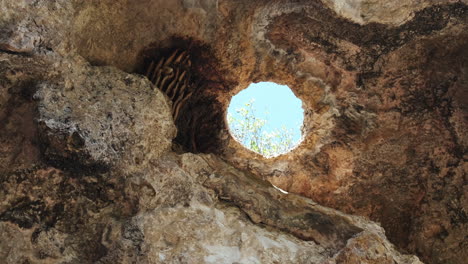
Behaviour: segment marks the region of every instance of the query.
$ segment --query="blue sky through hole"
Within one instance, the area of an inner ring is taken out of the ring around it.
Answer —
[[[270,82],[262,82],[258,83],[253,83],[248,87],[240,92],[232,98],[227,113],[236,118],[240,118],[240,114],[235,111],[240,108],[253,99],[253,106],[255,110],[256,117],[267,121],[264,129],[268,132],[278,130],[283,126],[290,130],[292,133],[294,143],[298,143],[301,138],[301,133],[300,129],[303,123],[303,118],[304,118],[301,100],[296,97],[288,86],[278,84]]]

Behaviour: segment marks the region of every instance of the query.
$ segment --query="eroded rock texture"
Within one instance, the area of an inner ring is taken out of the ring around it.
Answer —
[[[256,1],[192,0],[173,1],[151,0],[30,1],[24,0],[0,0],[0,260],[7,263],[422,263],[464,263],[468,257],[467,117],[468,79],[468,7],[466,1],[441,1],[269,0]],[[229,134],[224,120],[229,98],[251,82],[272,81],[289,85],[302,101],[305,110],[304,141],[294,152],[272,159],[265,159],[242,148]],[[183,104],[177,101],[177,93],[165,94],[171,86],[157,87],[144,75],[151,62],[169,58],[175,50],[186,51],[192,63],[179,66],[189,76]],[[269,182],[289,192],[285,194],[273,187]],[[178,109],[177,120],[173,118],[175,105]]]

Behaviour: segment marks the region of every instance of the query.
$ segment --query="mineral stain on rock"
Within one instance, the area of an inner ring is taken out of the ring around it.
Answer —
[[[464,263],[468,257],[467,166],[468,38],[467,1],[350,1],[327,0],[299,1],[226,1],[222,0],[186,1],[46,1],[8,0],[1,2],[0,37],[0,258],[2,263],[406,263]],[[253,82],[271,81],[288,85],[304,103],[304,140],[293,152],[269,160],[245,150],[228,133],[225,116],[230,97]],[[283,194],[271,184],[289,192]]]

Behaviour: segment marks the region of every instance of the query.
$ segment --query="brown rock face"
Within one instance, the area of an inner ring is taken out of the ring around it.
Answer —
[[[0,261],[6,263],[420,263],[465,263],[468,258],[468,162],[468,8],[467,1],[293,0],[189,0],[173,1],[151,0],[48,1],[0,0],[0,176]],[[304,114],[303,141],[294,151],[268,160],[245,149],[230,136],[224,117],[231,97],[252,82],[271,81],[288,85],[303,102]],[[290,192],[285,195],[270,184]],[[174,51],[185,56],[171,58]]]

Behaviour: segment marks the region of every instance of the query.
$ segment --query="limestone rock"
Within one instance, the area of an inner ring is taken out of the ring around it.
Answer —
[[[140,164],[146,160],[158,158],[161,154],[169,149],[175,132],[169,106],[162,93],[151,85],[145,77],[130,75],[108,67],[90,67],[85,64],[81,65],[64,62],[57,67],[73,70],[66,70],[62,78],[56,82],[45,82],[38,84],[39,88],[34,96],[39,102],[39,115],[38,120],[42,139],[47,146],[45,152],[48,157],[54,159],[71,158],[77,160],[81,160],[89,165],[101,165],[106,166],[121,160],[125,153],[127,162]]]
[[[466,1],[298,0],[238,0],[131,1],[127,0],[51,1],[2,0],[0,6],[0,256],[4,263],[399,263],[464,263],[467,258],[467,207],[467,88],[468,6]],[[303,102],[305,112],[302,144],[292,152],[273,159],[266,159],[243,148],[231,137],[225,123],[225,113],[231,97],[252,82],[273,81],[288,85]],[[163,58],[178,48],[190,54],[191,63],[183,66],[193,81],[194,93],[183,107],[178,120],[171,120],[171,99],[144,77],[148,62]]]

